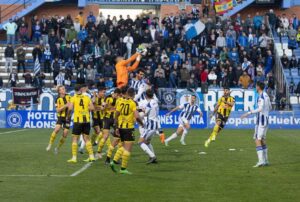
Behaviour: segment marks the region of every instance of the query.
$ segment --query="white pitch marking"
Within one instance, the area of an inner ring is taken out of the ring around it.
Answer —
[[[0,135],[3,134],[7,134],[12,133],[24,131],[29,129],[22,129],[20,130],[16,130],[4,132],[0,133]]]
[[[207,153],[205,152],[199,152],[200,155],[205,155]]]
[[[232,148],[230,149],[228,150],[230,151],[236,151],[236,149]]]
[[[0,177],[69,177],[69,175],[0,175]]]
[[[92,165],[92,162],[88,162],[90,163],[85,164],[82,168],[70,175],[72,177],[74,177],[85,171],[87,169]]]

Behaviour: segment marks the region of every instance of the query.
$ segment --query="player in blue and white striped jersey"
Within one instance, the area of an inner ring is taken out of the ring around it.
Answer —
[[[129,87],[134,89],[136,94],[137,94],[139,89],[144,82],[143,79],[145,74],[144,74],[143,70],[139,69],[136,73],[135,78],[131,79],[129,82]]]
[[[146,92],[147,90],[152,88],[152,87],[148,79],[146,78],[145,78],[142,83],[143,84],[140,84],[138,89],[137,90],[137,94],[135,95],[134,102],[135,100],[138,104],[138,108],[140,111],[140,117],[144,119],[146,122],[147,118],[147,117],[144,116],[143,110],[147,105],[148,102],[146,97]],[[159,127],[156,133],[160,138],[161,142],[164,143],[165,137],[163,130],[162,130],[159,122]],[[139,131],[142,136],[144,129],[140,125],[139,127]],[[153,94],[153,99],[159,102],[159,101],[155,94]]]
[[[147,118],[145,123],[144,130],[140,137],[139,142],[139,144],[142,150],[148,154],[150,158],[147,164],[153,163],[157,163],[156,160],[156,156],[152,147],[151,142],[152,137],[155,135],[160,126],[160,121],[158,117],[159,115],[159,106],[157,100],[154,99],[154,94],[152,90],[148,89],[146,92],[146,96],[147,104],[144,110],[145,115]]]
[[[181,139],[180,141],[182,145],[186,145],[185,140],[185,138],[188,132],[188,130],[190,127],[190,123],[189,123],[193,115],[197,112],[202,116],[202,113],[200,108],[197,104],[196,106],[196,96],[192,94],[190,102],[183,104],[180,105],[171,110],[170,112],[165,115],[168,116],[172,113],[180,109],[182,110],[179,116],[179,125],[176,132],[174,133],[169,137],[165,140],[165,145],[168,146],[168,143],[172,140],[176,138],[177,138],[178,135],[181,135]]]
[[[256,89],[259,95],[257,102],[257,109],[255,109],[242,115],[241,119],[242,118],[246,118],[248,115],[252,114],[256,114],[257,116],[254,138],[255,140],[258,159],[258,163],[253,167],[259,167],[269,165],[268,158],[268,152],[266,142],[266,135],[268,128],[269,112],[270,112],[272,108],[271,104],[270,99],[266,92],[264,92],[265,84],[262,82],[257,82],[256,87]]]

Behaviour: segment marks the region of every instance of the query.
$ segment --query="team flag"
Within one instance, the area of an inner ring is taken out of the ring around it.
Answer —
[[[38,58],[35,60],[34,69],[34,75],[37,75],[40,71],[41,68]]]
[[[189,23],[185,25],[184,30],[185,28],[186,39],[189,40],[197,36],[203,32],[205,28],[205,24],[204,24],[199,20],[193,23]]]
[[[233,7],[233,0],[219,0],[221,1],[215,2],[215,9],[218,14],[223,14],[232,9]]]

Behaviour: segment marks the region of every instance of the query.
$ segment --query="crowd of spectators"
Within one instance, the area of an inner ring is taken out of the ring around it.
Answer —
[[[238,13],[236,17],[229,18],[209,15],[209,7],[199,8],[193,7],[191,14],[182,9],[176,16],[172,13],[161,19],[153,15],[142,15],[132,19],[128,16],[103,16],[101,12],[98,16],[91,12],[85,19],[81,11],[77,16],[35,16],[31,19],[31,23],[27,24],[24,18],[12,20],[3,28],[7,28],[8,44],[5,53],[7,71],[11,73],[12,80],[17,81],[12,75],[11,62],[14,57],[15,38],[25,44],[31,40],[36,44],[32,52],[32,59],[40,61],[44,73],[51,73],[54,85],[63,84],[68,86],[74,83],[87,83],[90,87],[96,85],[111,87],[115,85],[116,74],[114,57],[119,56],[130,57],[139,44],[146,43],[149,47],[147,56],[143,57],[139,66],[146,74],[155,88],[197,88],[204,84],[217,88],[222,86],[252,88],[257,81],[265,81],[270,89],[274,90],[275,83],[272,71],[274,63],[273,43],[268,34],[270,23],[271,29],[278,30],[284,22],[280,16],[276,16],[272,10],[268,13],[262,14],[257,12],[255,16],[248,15],[244,20]],[[200,18],[206,27],[204,32],[191,40],[186,40],[184,26]],[[25,65],[26,58],[23,45],[16,48],[18,67],[14,72],[26,72]],[[129,76],[134,78],[134,72]]]

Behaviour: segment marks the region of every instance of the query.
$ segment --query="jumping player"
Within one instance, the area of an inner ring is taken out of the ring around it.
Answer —
[[[255,140],[258,159],[258,160],[257,164],[253,167],[258,167],[265,166],[269,165],[268,156],[268,151],[266,143],[266,136],[268,128],[269,112],[270,112],[272,108],[269,96],[265,91],[264,93],[265,84],[262,82],[258,81],[256,85],[256,89],[259,95],[259,97],[257,101],[257,104],[258,108],[244,114],[243,114],[241,118],[246,118],[248,115],[255,114],[257,115],[257,119],[255,129],[254,138]]]

